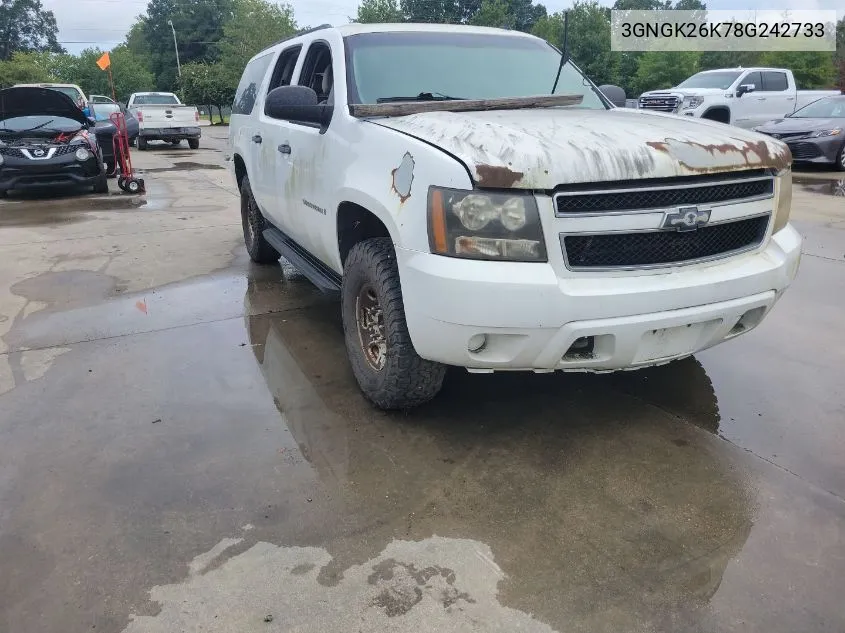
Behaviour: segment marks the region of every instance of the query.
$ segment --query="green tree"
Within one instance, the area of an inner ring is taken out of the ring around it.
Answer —
[[[7,88],[20,83],[37,83],[54,81],[55,78],[44,65],[37,54],[17,52],[8,60],[0,60],[0,89]]]
[[[479,9],[470,20],[470,24],[481,26],[485,26],[508,29],[515,29],[515,19],[514,15],[510,13],[510,8],[506,0],[483,0]]]
[[[285,4],[280,5],[264,0],[235,0],[232,17],[223,25],[223,36],[219,45],[220,71],[225,73],[234,90],[247,63],[255,54],[283,38],[295,34],[297,29],[292,6]]]
[[[838,86],[840,90],[845,91],[845,16],[837,22],[836,35],[836,52],[835,61],[838,73]]]
[[[0,60],[10,60],[15,52],[48,51],[61,52],[62,49],[57,40],[58,29],[55,17],[52,11],[44,10],[41,0],[0,0]]]
[[[609,9],[603,7],[595,0],[577,0],[568,12],[568,36],[567,45],[569,56],[595,84],[613,83],[617,81],[618,54],[611,52]],[[560,12],[540,19],[534,27],[533,33],[549,41],[559,48],[563,49],[564,25],[564,13]]]
[[[352,21],[359,23],[397,23],[403,21],[403,15],[399,7],[397,0],[363,0],[358,7],[356,16]]]
[[[168,22],[172,21],[176,32],[181,64],[189,64],[193,62],[215,62],[219,56],[219,43],[223,36],[223,26],[233,17],[235,0],[150,0],[143,26],[144,38],[149,48],[150,68],[156,78],[157,87],[164,90],[172,90],[178,84],[176,57],[171,27]]]
[[[762,65],[781,68],[787,68],[792,70],[799,89],[812,89],[833,88],[837,82],[837,71],[834,60],[834,53],[818,51],[771,51],[763,54],[761,60]]]
[[[454,24],[467,24],[479,10],[482,4],[482,0],[400,0],[400,6],[406,22],[414,22]]]
[[[688,51],[650,51],[642,54],[632,86],[633,92],[631,96],[640,94],[645,91],[672,87],[699,71],[699,63],[700,53]]]
[[[227,75],[226,70],[219,64],[191,63],[183,68],[181,86],[184,100],[188,103],[199,104],[207,106],[211,118],[214,106],[218,108],[220,123],[224,122],[222,108],[231,104],[235,96],[236,86],[233,86]]]

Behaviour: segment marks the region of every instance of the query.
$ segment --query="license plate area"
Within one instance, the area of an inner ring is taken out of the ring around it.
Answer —
[[[715,329],[721,326],[722,320],[716,319],[710,321],[694,323],[679,326],[650,330],[644,333],[634,359],[634,364],[651,362],[690,355],[701,347],[702,341],[706,340]]]

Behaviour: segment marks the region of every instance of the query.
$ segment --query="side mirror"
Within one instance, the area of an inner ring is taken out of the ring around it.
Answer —
[[[744,94],[753,92],[757,89],[755,84],[743,84],[738,87],[736,93],[736,97],[742,97]]]
[[[333,116],[333,107],[328,105],[319,105],[317,93],[312,89],[304,86],[284,86],[273,89],[267,96],[264,108],[265,115],[271,118],[301,123],[319,124],[322,128],[327,126]]]
[[[625,107],[626,103],[626,93],[621,87],[614,85],[606,84],[598,87],[600,92],[616,107]]]

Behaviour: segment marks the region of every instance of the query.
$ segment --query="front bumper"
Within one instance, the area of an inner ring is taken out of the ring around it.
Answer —
[[[169,141],[173,140],[196,139],[201,138],[201,129],[198,127],[183,127],[179,128],[144,128],[139,131],[139,136],[149,140],[160,140]]]
[[[790,139],[785,141],[789,148],[793,156],[794,161],[799,162],[803,162],[822,163],[823,164],[836,162],[840,151],[845,145],[845,137],[841,134],[834,136],[795,140]]]
[[[79,186],[89,186],[96,183],[97,178],[101,176],[103,169],[100,156],[94,155],[86,161],[78,161],[73,153],[41,161],[30,160],[26,158],[4,156],[4,163],[0,168],[0,190],[8,191],[13,190],[36,189],[46,187]]]
[[[415,349],[423,358],[473,370],[611,371],[644,367],[682,358],[755,328],[796,276],[800,260],[801,236],[789,225],[774,235],[764,250],[705,265],[687,267],[658,275],[559,278],[549,264],[482,262],[454,259],[399,248],[397,252],[407,324]],[[594,346],[590,354],[570,354],[573,342],[584,337],[593,337]],[[470,338],[485,334],[487,343],[479,352],[471,352]]]

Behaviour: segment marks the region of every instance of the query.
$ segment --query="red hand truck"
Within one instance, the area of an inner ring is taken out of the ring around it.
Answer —
[[[126,192],[136,194],[145,192],[145,184],[143,179],[136,177],[131,161],[128,133],[124,114],[118,111],[111,114],[110,119],[116,130],[113,139],[113,145],[115,158],[116,170],[119,174],[117,183],[120,189]]]

